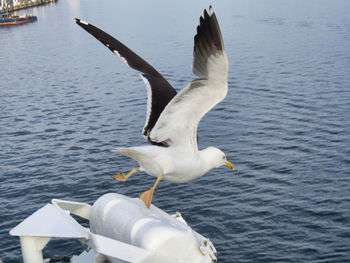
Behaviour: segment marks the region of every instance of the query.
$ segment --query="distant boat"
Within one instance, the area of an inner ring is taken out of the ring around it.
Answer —
[[[1,10],[0,12],[0,26],[7,26],[18,25],[27,23],[37,21],[37,17],[30,14],[31,15],[16,16],[18,15],[12,15],[8,13],[4,14],[1,13]]]

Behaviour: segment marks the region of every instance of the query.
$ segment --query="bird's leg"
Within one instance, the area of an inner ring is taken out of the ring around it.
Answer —
[[[151,208],[150,207],[152,200],[153,194],[156,187],[162,178],[163,176],[163,174],[160,174],[157,179],[153,187],[146,191],[142,194],[141,194],[139,198],[143,201],[147,208]]]
[[[118,181],[126,181],[130,176],[140,170],[138,169],[140,168],[133,168],[125,177],[124,173],[119,173],[116,175],[111,177],[114,179]]]

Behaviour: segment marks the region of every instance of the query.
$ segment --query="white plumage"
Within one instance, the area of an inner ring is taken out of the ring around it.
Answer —
[[[142,72],[142,77],[147,87],[148,93],[146,123],[142,134],[152,145],[117,149],[119,153],[134,159],[138,162],[140,168],[134,168],[126,177],[122,172],[113,178],[124,181],[136,171],[143,171],[158,178],[154,186],[140,197],[149,208],[154,190],[161,179],[177,183],[183,183],[202,176],[210,170],[226,164],[233,171],[233,165],[227,161],[224,153],[216,147],[210,147],[203,150],[198,150],[197,139],[197,127],[203,116],[218,103],[225,98],[228,90],[228,63],[219,26],[215,14],[210,6],[210,15],[204,10],[204,17],[200,17],[200,24],[197,28],[197,33],[195,37],[194,54],[192,70],[199,78],[192,81],[178,94],[162,76],[150,65],[120,42],[99,29],[78,19],[77,23],[103,43],[113,52],[120,57],[131,67]]]

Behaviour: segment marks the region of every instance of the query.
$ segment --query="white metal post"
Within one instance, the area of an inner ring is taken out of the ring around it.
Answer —
[[[22,250],[22,254],[24,263],[44,263],[43,259],[42,250],[45,246],[50,240],[50,238],[46,237],[42,237],[24,236],[20,236],[20,241]]]

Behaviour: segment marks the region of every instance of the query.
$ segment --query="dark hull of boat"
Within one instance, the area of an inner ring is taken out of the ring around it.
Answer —
[[[10,18],[0,19],[0,26],[8,26],[19,25],[27,23],[36,21],[37,19],[37,17],[35,16],[29,16],[31,17],[26,17]]]

